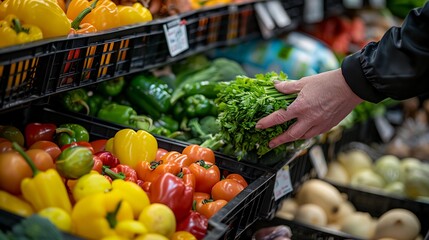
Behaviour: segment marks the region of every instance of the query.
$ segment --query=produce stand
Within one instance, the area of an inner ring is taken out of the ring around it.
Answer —
[[[10,124],[22,129],[28,122],[78,123],[88,129],[91,139],[109,138],[114,136],[123,126],[83,114],[64,111],[53,104],[54,97],[71,90],[92,86],[113,79],[155,69],[216,48],[231,46],[252,40],[266,38],[262,31],[256,4],[265,4],[273,0],[263,0],[240,3],[220,5],[184,13],[148,22],[80,36],[54,38],[0,49],[0,116],[2,125]],[[257,229],[278,225],[288,225],[293,231],[293,239],[358,239],[353,236],[289,220],[274,217],[282,200],[294,196],[296,190],[306,181],[317,176],[317,171],[309,153],[314,146],[320,146],[326,155],[335,154],[347,143],[355,141],[380,141],[373,121],[365,121],[344,132],[339,140],[333,143],[309,141],[295,152],[276,157],[280,159],[269,165],[263,165],[264,159],[253,161],[246,159],[239,161],[234,157],[216,151],[216,165],[222,170],[232,173],[239,173],[249,182],[248,186],[212,217],[208,221],[207,233],[204,239],[210,240],[225,239],[249,239]],[[421,235],[429,238],[428,228],[429,204],[356,189],[347,186],[335,185],[342,192],[348,194],[350,200],[362,211],[367,211],[377,216],[389,209],[399,207],[407,209],[416,214],[422,224]],[[309,11],[313,5],[310,1],[298,0],[282,0],[281,5],[292,21],[286,26],[276,27],[270,31],[271,37],[287,33],[307,24]],[[185,26],[189,47],[184,51],[172,56],[165,35],[165,26],[176,21]],[[319,2],[322,7],[322,18],[341,15],[348,9],[342,0],[324,0]],[[159,146],[169,151],[181,151],[191,143],[155,135]],[[9,230],[23,218],[6,211],[0,210],[0,230]],[[284,192],[279,196],[275,196],[276,186],[282,181],[279,176],[286,172],[289,178],[290,190]],[[81,238],[63,232],[64,239],[79,239]],[[369,7],[372,1],[364,0],[361,7]]]

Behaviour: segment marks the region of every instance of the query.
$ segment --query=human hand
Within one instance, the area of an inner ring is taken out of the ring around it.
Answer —
[[[273,148],[284,143],[294,141],[300,139],[306,139],[311,138],[327,131],[334,127],[352,111],[356,105],[364,101],[354,93],[347,84],[342,74],[341,69],[338,69],[311,76],[305,77],[297,81],[275,83],[276,90],[286,94],[299,93],[295,101],[285,109],[279,110],[259,120],[256,125],[256,128],[265,129],[288,121],[296,118],[297,120],[294,124],[289,127],[287,131],[270,141],[269,146]]]

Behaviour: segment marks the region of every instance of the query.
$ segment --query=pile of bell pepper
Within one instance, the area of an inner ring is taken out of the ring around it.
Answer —
[[[149,10],[139,3],[135,3],[131,6],[117,5],[110,0],[73,0],[67,5],[61,0],[56,1],[34,0],[6,0],[0,3],[0,31],[2,38],[0,38],[0,47],[5,47],[48,38],[79,34],[91,33],[116,28],[122,26],[146,22],[152,20],[152,15]]]
[[[88,132],[82,125],[73,123],[57,125],[53,123],[28,123],[23,131],[13,126],[0,126],[0,208],[25,217],[37,214],[48,219],[61,230],[86,238],[95,239],[107,239],[113,237],[120,239],[149,239],[154,236],[162,239],[201,239],[206,235],[209,219],[247,186],[247,182],[241,175],[224,173],[217,167],[214,153],[210,149],[193,144],[186,147],[180,152],[159,148],[156,138],[146,131],[127,128],[120,130],[111,138],[90,140]]]

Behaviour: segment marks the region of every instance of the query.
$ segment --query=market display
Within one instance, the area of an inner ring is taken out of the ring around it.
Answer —
[[[262,34],[261,6],[271,9],[270,3],[235,0],[172,0],[152,2],[96,0],[49,1],[45,0],[0,0],[0,52],[5,53],[0,58],[0,104],[4,109],[0,130],[0,239],[136,239],[140,240],[219,239],[375,239],[415,240],[428,238],[427,219],[429,194],[426,134],[428,116],[426,102],[386,100],[378,104],[362,102],[336,127],[327,133],[309,141],[298,141],[270,150],[268,141],[286,130],[296,119],[264,131],[254,129],[257,120],[281,108],[286,108],[297,96],[280,94],[273,86],[274,81],[294,81],[302,77],[338,68],[342,58],[371,41],[377,41],[390,26],[397,25],[411,8],[422,5],[423,1],[387,1],[384,8],[366,6],[374,3],[363,2],[362,9],[344,9],[344,2],[325,5],[323,19],[313,24],[305,21],[307,1],[282,1],[278,4],[291,15],[291,26],[281,27],[276,20],[271,39]],[[383,130],[372,131],[373,120],[385,119],[391,123],[396,131],[390,142],[378,135]],[[189,48],[175,55],[170,49],[177,39],[168,39],[168,33],[176,36],[186,34]],[[372,140],[375,134],[378,142],[368,143],[370,153],[346,147],[358,137],[360,141]],[[325,175],[321,174],[324,168],[310,152],[318,146],[327,158]],[[415,119],[404,119],[402,126],[390,111],[408,103],[402,114]],[[341,11],[335,11],[331,6],[342,6]]]

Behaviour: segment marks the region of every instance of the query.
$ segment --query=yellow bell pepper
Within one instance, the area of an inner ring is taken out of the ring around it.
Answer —
[[[43,36],[41,29],[36,26],[25,24],[21,24],[21,21],[14,15],[8,15],[4,20],[0,21],[0,47],[10,46],[40,40],[44,37]]]
[[[29,216],[35,212],[29,203],[5,191],[0,190],[0,209],[2,209],[18,215],[26,217]]]
[[[16,15],[18,19],[27,24],[37,26],[42,30],[43,36],[45,38],[64,36],[68,35],[70,28],[70,24],[69,20],[64,12],[58,4],[57,1],[41,0],[4,0],[0,5],[0,19],[4,19],[7,15],[11,14]]]
[[[95,27],[99,31],[111,29],[119,26],[118,10],[116,4],[110,0],[99,0],[95,5],[91,12],[83,18],[82,23],[88,23]],[[70,19],[74,19],[84,10],[91,6],[96,0],[91,1],[85,0],[72,0],[69,4],[67,10],[67,15]]]
[[[153,19],[151,12],[140,3],[135,3],[131,6],[118,5],[119,21],[121,26],[128,25],[150,21]]]
[[[124,235],[131,235],[145,233],[146,229],[142,224],[137,227],[133,215],[133,210],[131,206],[124,198],[123,194],[119,191],[112,191],[105,193],[99,193],[85,197],[74,206],[71,217],[72,217],[73,233],[86,238],[93,239],[100,239],[111,236]]]
[[[150,201],[148,196],[146,193],[140,186],[133,182],[127,181],[125,181],[121,179],[115,179],[112,183],[112,187],[113,191],[119,191],[123,194],[124,198],[131,206],[133,210],[134,217],[137,218],[141,212],[146,206],[150,205]]]
[[[25,200],[27,200],[33,207],[35,211],[39,211],[45,208],[50,207],[58,207],[63,209],[69,213],[71,212],[71,204],[65,185],[62,180],[58,172],[54,169],[49,169],[44,172],[38,170],[34,163],[31,159],[16,142],[13,142],[13,148],[21,154],[30,167],[33,173],[33,178],[26,178],[21,181],[21,191]]]
[[[146,131],[142,130],[138,130],[137,132],[132,129],[122,129],[117,132],[113,138],[110,143],[106,144],[106,150],[110,152],[119,159],[121,164],[125,164],[135,169],[136,165],[141,161],[145,161],[150,162],[155,160],[156,155],[158,147],[157,140],[153,135]]]

